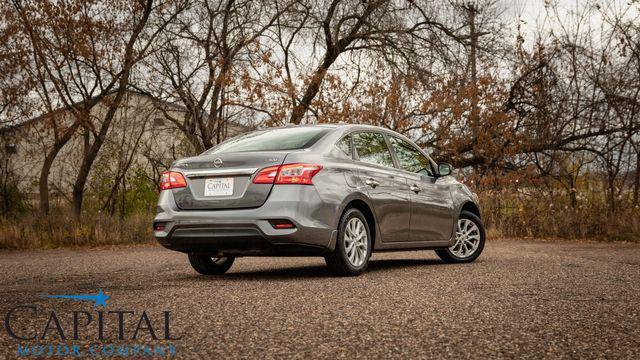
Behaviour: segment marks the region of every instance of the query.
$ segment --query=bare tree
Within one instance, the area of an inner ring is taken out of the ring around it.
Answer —
[[[422,50],[426,48],[433,52],[444,51],[442,37],[447,37],[458,40],[460,36],[430,15],[433,11],[430,2],[377,0],[364,2],[354,1],[333,0],[326,6],[311,2],[304,2],[302,7],[303,15],[298,17],[298,21],[305,23],[306,31],[300,31],[302,25],[296,26],[287,25],[279,30],[279,34],[285,34],[297,36],[309,36],[314,49],[322,48],[316,67],[309,73],[292,109],[289,121],[294,124],[299,124],[307,111],[312,108],[312,102],[316,97],[329,70],[343,53],[364,52],[381,57],[393,66],[400,67],[404,64],[415,64]],[[285,49],[291,51],[291,38],[284,42]],[[289,64],[285,63],[285,68],[290,68]]]
[[[12,4],[23,35],[28,39],[31,57],[25,65],[27,71],[39,85],[38,92],[49,114],[48,119],[53,129],[54,141],[45,158],[40,178],[41,210],[46,213],[49,209],[47,180],[50,168],[58,153],[79,129],[83,129],[86,144],[73,188],[73,206],[75,215],[80,216],[84,195],[84,190],[88,175],[107,134],[111,123],[126,91],[132,69],[145,56],[154,36],[165,27],[167,21],[161,21],[154,30],[145,31],[154,5],[152,0],[131,2],[114,0],[110,5],[111,12],[106,11],[100,2],[86,2],[69,4],[54,2],[24,2],[15,0]],[[71,120],[57,118],[54,109],[61,106],[71,113]],[[97,118],[91,113],[95,106],[102,102],[107,106],[103,117]],[[162,3],[154,7],[163,11],[171,6]],[[139,38],[147,41],[141,44]]]
[[[191,2],[190,6],[167,30],[161,38],[159,51],[147,63],[162,79],[149,85],[152,94],[162,99],[182,105],[186,110],[186,116],[177,118],[161,103],[158,107],[174,125],[191,143],[195,153],[201,152],[219,142],[226,136],[225,129],[228,118],[245,110],[254,111],[249,100],[252,89],[241,82],[247,78],[248,64],[261,61],[261,46],[260,39],[266,30],[272,26],[282,14],[290,8],[294,1],[282,1],[278,4],[272,1],[225,0],[221,1],[200,0]]]

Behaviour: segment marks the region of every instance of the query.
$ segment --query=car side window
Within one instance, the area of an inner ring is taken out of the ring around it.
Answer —
[[[401,168],[404,170],[426,176],[433,176],[431,165],[429,159],[425,156],[411,144],[404,140],[391,136],[390,139],[391,144],[399,162]]]
[[[393,168],[394,164],[392,158],[391,153],[382,134],[373,132],[360,132],[353,135],[353,143],[360,161],[377,165]]]
[[[336,146],[348,156],[351,158],[352,157],[351,136],[349,135],[341,139],[336,145]]]

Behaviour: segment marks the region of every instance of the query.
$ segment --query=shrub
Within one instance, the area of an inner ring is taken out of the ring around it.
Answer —
[[[537,188],[523,190],[504,190],[479,192],[483,209],[484,220],[491,234],[502,237],[527,237],[550,238],[616,240],[638,241],[640,237],[640,209],[629,201],[621,201],[626,206],[620,206],[614,211],[609,210],[603,193],[578,193],[576,203],[572,205],[571,200],[561,193],[545,191]]]
[[[13,216],[26,213],[30,208],[28,198],[18,187],[14,182],[9,182],[2,184],[0,191],[0,213],[4,216]]]
[[[70,214],[59,214],[42,217],[35,214],[29,214],[12,218],[0,217],[0,248],[11,249],[46,248],[112,245],[149,243],[153,241],[152,234],[152,223],[153,215],[148,213],[135,214],[125,218],[113,217],[103,214],[86,214],[81,221],[77,220]]]

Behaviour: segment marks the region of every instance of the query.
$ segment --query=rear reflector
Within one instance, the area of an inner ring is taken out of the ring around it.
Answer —
[[[262,169],[253,179],[253,183],[258,184],[290,184],[313,185],[312,178],[322,169],[322,165],[312,164],[287,164],[279,166],[274,166]]]
[[[295,226],[291,221],[284,219],[276,219],[272,220],[269,220],[270,223],[274,228],[279,229],[291,229],[295,228]]]
[[[155,223],[154,226],[154,231],[158,231],[159,232],[164,231],[165,227],[165,223]]]
[[[182,173],[170,171],[162,172],[162,174],[160,185],[160,190],[165,190],[179,188],[183,188],[187,186],[186,181]]]

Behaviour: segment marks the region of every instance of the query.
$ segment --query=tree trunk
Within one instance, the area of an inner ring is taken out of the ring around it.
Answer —
[[[44,215],[48,215],[50,210],[49,197],[48,179],[51,167],[61,148],[62,147],[54,147],[47,153],[40,173],[39,184],[40,212]]]
[[[294,108],[291,115],[290,120],[291,123],[296,125],[301,123],[302,119],[306,112],[310,107],[311,103],[318,93],[329,68],[338,56],[332,51],[328,51],[323,62],[323,63],[319,65],[311,79],[311,80],[304,93],[303,97],[300,101]]]
[[[85,146],[85,152],[73,188],[72,198],[74,215],[78,218],[80,217],[84,198],[84,189],[91,169],[103,144],[116,111],[120,104],[124,93],[124,87],[122,90],[117,93],[115,98],[101,125],[99,133],[95,137],[94,142],[87,149]]]
[[[127,192],[126,183],[126,177],[123,177],[122,180],[122,186],[121,197],[122,195],[121,205],[120,218],[123,219],[124,219],[126,210],[126,190]]]
[[[319,90],[328,69],[319,67],[313,76],[308,87],[307,88],[302,99],[294,108],[291,115],[290,122],[293,124],[300,124],[304,115],[309,108],[312,101],[315,97],[319,91]]]
[[[50,211],[48,180],[51,168],[57,156],[64,146],[66,145],[77,130],[79,126],[79,122],[75,122],[72,126],[65,130],[61,136],[55,142],[51,150],[47,153],[40,173],[39,184],[40,212],[44,215],[48,215]]]
[[[3,202],[2,213],[8,213],[10,209],[11,205],[9,199],[8,193],[9,171],[9,156],[7,153],[3,169],[0,168],[2,175],[2,194]]]
[[[73,213],[76,218],[80,218],[83,203],[84,195],[84,189],[89,171],[86,170],[85,161],[83,161],[81,168],[77,176],[76,181],[74,184],[72,196],[73,206]]]
[[[577,205],[577,201],[576,186],[575,181],[572,175],[570,174],[567,176],[569,180],[569,193],[570,201],[572,209],[576,209]]]
[[[633,201],[634,206],[635,205],[639,205],[640,203],[640,151],[637,151],[636,156],[636,166],[634,180]]]
[[[152,8],[153,0],[146,0],[143,16],[134,29],[132,34],[127,43],[124,56],[123,67],[118,83],[117,91],[113,102],[109,104],[109,107],[94,142],[86,152],[73,187],[73,203],[74,215],[79,218],[81,213],[84,196],[84,189],[91,169],[104,142],[109,130],[112,121],[125,95],[130,76],[131,70],[135,63],[134,58],[134,45],[147,22]]]
[[[615,213],[616,209],[615,190],[615,180],[611,174],[609,174],[607,182],[607,187],[608,187],[607,191],[608,197],[608,209],[610,214],[611,214]]]

